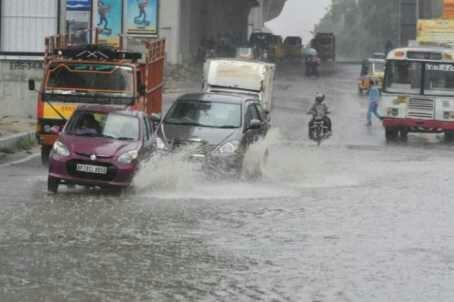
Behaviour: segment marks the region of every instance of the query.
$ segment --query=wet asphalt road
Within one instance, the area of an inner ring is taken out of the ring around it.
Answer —
[[[274,129],[264,144],[271,150],[263,180],[210,180],[193,171],[191,166],[174,158],[157,161],[146,168],[138,177],[136,191],[120,196],[77,188],[54,195],[46,193],[46,171],[36,159],[10,166],[0,166],[0,301],[410,301],[454,301],[454,227],[453,146],[444,144],[437,136],[410,136],[408,144],[385,145],[383,130],[377,122],[370,129],[365,126],[366,100],[356,96],[357,66],[339,65],[335,74],[318,79],[305,79],[297,66],[287,66],[278,74],[275,89],[275,105],[272,117]],[[334,136],[318,148],[306,139],[308,117],[304,114],[317,90],[325,92],[332,111]]]

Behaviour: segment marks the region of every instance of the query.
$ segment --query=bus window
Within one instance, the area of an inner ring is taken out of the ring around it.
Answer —
[[[449,95],[454,96],[454,65],[446,63],[426,63],[425,70],[425,78],[424,93],[430,95]]]

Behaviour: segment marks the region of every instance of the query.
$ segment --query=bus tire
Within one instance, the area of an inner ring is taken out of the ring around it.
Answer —
[[[48,165],[50,152],[52,147],[50,146],[43,145],[42,147],[41,145],[41,160],[42,164],[46,166]]]
[[[453,142],[454,140],[454,131],[445,131],[444,133],[444,137],[446,142]]]
[[[408,140],[408,129],[406,128],[401,128],[399,131],[400,136],[400,140],[403,142],[407,142]]]
[[[398,129],[397,129],[390,127],[386,127],[385,130],[385,137],[387,142],[392,142],[396,140],[398,136]]]

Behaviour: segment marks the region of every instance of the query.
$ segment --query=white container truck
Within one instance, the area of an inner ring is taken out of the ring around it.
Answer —
[[[250,95],[258,99],[261,103],[265,111],[270,112],[272,108],[272,100],[273,84],[275,69],[275,64],[269,63],[236,59],[210,59],[205,62],[204,69],[203,88],[204,92],[243,94]]]

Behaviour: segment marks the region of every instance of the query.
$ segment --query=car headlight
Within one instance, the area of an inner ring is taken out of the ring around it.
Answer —
[[[234,153],[238,150],[239,146],[239,142],[237,141],[231,141],[233,142],[229,142],[222,145],[216,149],[216,152],[222,154],[230,154]]]
[[[70,151],[68,149],[62,142],[58,141],[56,141],[53,146],[53,150],[57,155],[61,156],[66,157],[70,155]]]
[[[154,136],[153,143],[154,147],[159,150],[167,150],[167,146],[164,142],[160,137],[156,136],[155,138]]]
[[[118,157],[118,162],[124,164],[129,164],[131,163],[138,158],[138,151],[136,150],[131,150],[133,151],[129,151],[125,153],[124,153]]]

